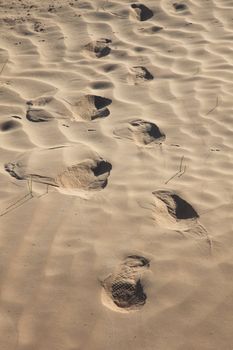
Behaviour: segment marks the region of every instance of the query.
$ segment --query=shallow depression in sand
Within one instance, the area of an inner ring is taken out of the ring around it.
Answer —
[[[94,190],[98,190],[102,189],[106,186],[108,181],[108,177],[112,168],[111,164],[109,162],[102,160],[96,161],[88,161],[67,167],[66,169],[55,178],[55,183],[60,187],[67,189],[75,189]]]
[[[102,38],[101,39],[91,42],[86,45],[85,46],[85,52],[94,57],[99,58],[109,55],[111,51],[111,49],[108,45],[112,42],[111,41],[110,39]]]
[[[1,290],[0,349],[15,350],[47,349],[140,350],[230,349],[233,343],[232,326],[232,272],[232,185],[233,144],[232,103],[232,38],[232,0],[101,0],[13,1],[1,0],[0,95],[1,120],[0,125],[1,237],[0,241],[2,256],[0,280]],[[153,263],[148,267],[148,256]]]
[[[112,100],[108,98],[100,96],[94,95],[86,95],[77,99],[77,100],[73,105],[75,108],[75,119],[79,120],[78,119],[79,116],[82,120],[89,121],[94,121],[92,120],[108,117],[110,114],[110,110],[106,107],[111,104]]]
[[[146,6],[146,5],[138,3],[135,3],[131,5],[131,7],[134,11],[137,19],[140,21],[146,21],[153,17],[153,11]]]
[[[114,311],[123,312],[135,311],[141,308],[146,302],[147,297],[144,291],[142,282],[141,281],[141,276],[149,266],[149,260],[141,256],[136,256],[132,255],[127,257],[116,269],[113,274],[106,278],[102,283],[103,288],[102,295],[102,301],[104,305]]]
[[[37,123],[42,122],[48,122],[54,119],[54,118],[50,113],[43,109],[29,109],[26,114],[26,117],[29,121]]]
[[[135,66],[130,69],[130,72],[128,76],[128,82],[132,84],[137,85],[145,82],[150,81],[154,79],[154,77],[149,71],[146,67],[142,66]]]
[[[139,146],[152,146],[155,144],[160,144],[164,141],[166,137],[162,130],[161,131],[157,125],[151,122],[140,119],[134,119],[123,126],[115,129],[114,134],[121,138],[129,139]]]
[[[177,229],[187,229],[191,227],[197,223],[199,216],[195,209],[186,201],[174,192],[165,190],[159,190],[153,192],[154,202],[154,207],[153,211],[155,219],[161,226],[176,230]]]
[[[41,183],[65,189],[70,189],[77,190],[75,189],[90,190],[99,190],[105,188],[107,184],[110,173],[112,167],[110,163],[102,160],[88,160],[85,162],[69,166],[65,170],[60,173],[54,178],[45,176],[41,174],[36,174],[24,173],[20,163],[7,163],[5,166],[5,170],[13,177],[19,180],[30,180]]]

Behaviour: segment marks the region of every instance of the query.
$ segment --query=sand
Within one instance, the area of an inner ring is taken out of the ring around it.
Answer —
[[[140,2],[102,0],[12,1],[0,0],[0,199],[0,283],[1,291],[0,314],[0,350],[233,350],[233,254],[232,247],[233,171],[232,103],[233,99],[232,0],[147,0]]]

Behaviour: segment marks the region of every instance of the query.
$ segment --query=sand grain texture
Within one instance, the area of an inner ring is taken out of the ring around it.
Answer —
[[[232,245],[233,165],[232,109],[233,103],[232,0],[146,0],[142,2],[123,0],[41,0],[0,0],[0,243],[1,247],[0,262],[0,350],[7,350],[220,350],[232,350],[233,342],[233,260]]]

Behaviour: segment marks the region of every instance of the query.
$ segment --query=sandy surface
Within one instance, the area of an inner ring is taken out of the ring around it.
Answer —
[[[1,291],[0,314],[0,350],[233,350],[233,237],[232,233],[233,185],[233,135],[232,113],[233,99],[232,0],[185,0],[177,2],[168,0],[147,0],[143,3],[105,0],[10,1],[0,0],[0,7],[0,212],[0,285]]]

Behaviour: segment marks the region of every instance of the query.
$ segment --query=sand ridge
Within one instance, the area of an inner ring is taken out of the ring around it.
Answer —
[[[169,350],[198,349],[202,350],[231,349],[232,345],[232,198],[232,64],[232,0],[152,1],[106,0],[8,1],[2,0],[0,6],[0,111],[0,167],[1,195],[0,218],[0,275],[1,287],[0,348],[10,350],[58,350],[152,349]]]

